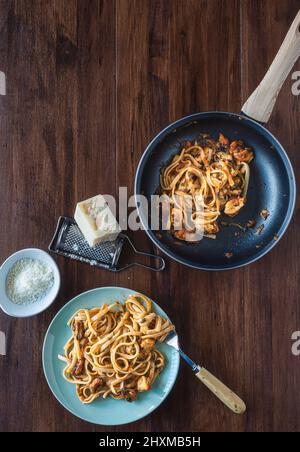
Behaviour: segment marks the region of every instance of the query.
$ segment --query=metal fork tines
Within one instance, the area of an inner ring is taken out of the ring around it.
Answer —
[[[194,372],[199,372],[201,368],[201,367],[194,362],[180,349],[178,336],[175,330],[174,330],[169,333],[169,334],[165,342],[170,346],[177,350],[180,354],[183,359],[191,366]]]

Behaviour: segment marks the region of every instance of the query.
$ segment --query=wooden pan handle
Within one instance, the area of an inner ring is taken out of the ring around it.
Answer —
[[[288,32],[277,54],[264,78],[242,107],[242,112],[248,116],[256,120],[264,123],[268,122],[280,90],[296,61],[300,55],[300,9]]]
[[[238,396],[219,380],[208,371],[202,367],[200,371],[196,375],[209,390],[213,393],[230,409],[237,414],[243,414],[246,410],[246,406],[244,402]]]

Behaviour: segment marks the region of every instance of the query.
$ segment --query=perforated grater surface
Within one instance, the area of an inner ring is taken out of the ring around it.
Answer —
[[[97,244],[95,247],[90,247],[73,218],[63,217],[59,218],[54,236],[48,248],[51,252],[76,260],[87,263],[94,266],[112,271],[121,271],[134,265],[138,265],[155,271],[159,271],[163,270],[165,266],[165,262],[162,257],[148,253],[138,251],[128,237],[124,234],[119,234],[118,238],[114,241],[110,242],[109,241]],[[123,247],[127,240],[136,255],[141,255],[150,257],[156,259],[159,263],[159,267],[153,267],[137,262],[130,262],[121,267],[118,265]]]

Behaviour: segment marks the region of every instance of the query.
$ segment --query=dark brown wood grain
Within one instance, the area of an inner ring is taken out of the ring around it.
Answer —
[[[0,356],[0,431],[259,431],[300,430],[300,358],[291,354],[291,333],[300,329],[299,282],[300,211],[298,201],[292,223],[279,245],[267,256],[246,268],[223,273],[207,273],[187,268],[168,260],[165,272],[156,274],[137,268],[116,275],[61,258],[57,259],[62,274],[62,287],[56,302],[45,312],[34,318],[16,320],[0,313],[0,329],[7,335],[7,356]],[[131,196],[136,167],[145,147],[152,137],[171,121],[193,112],[219,109],[237,112],[264,75],[299,8],[299,0],[121,0],[24,0],[0,1],[0,68],[7,76],[7,96],[0,96],[0,261],[18,249],[33,246],[47,249],[59,214],[72,215],[76,202],[97,193],[117,194],[120,186],[126,186]],[[246,402],[248,409],[246,415],[239,417],[231,413],[198,382],[183,362],[174,390],[160,408],[139,422],[121,427],[109,428],[91,425],[76,418],[59,405],[48,388],[41,366],[41,349],[45,332],[54,315],[66,301],[84,290],[106,285],[117,285],[141,291],[159,302],[175,322],[185,351],[233,388]],[[290,79],[285,83],[268,126],[287,150],[297,174],[300,168],[299,145],[300,113],[300,97],[292,96]],[[142,232],[133,236],[140,247],[157,252]],[[299,61],[294,70],[300,70]]]

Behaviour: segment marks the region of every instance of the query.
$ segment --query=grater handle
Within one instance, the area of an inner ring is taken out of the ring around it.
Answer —
[[[138,262],[133,262],[129,264],[117,269],[117,271],[120,271],[128,268],[135,265],[139,266],[158,272],[164,270],[166,263],[165,265],[165,260],[160,256],[150,253],[146,252],[142,252],[136,249],[134,245],[127,235],[123,234],[122,233],[122,237],[124,237],[128,242],[136,255],[145,256],[153,258],[157,260],[160,264],[158,267],[155,267]]]

